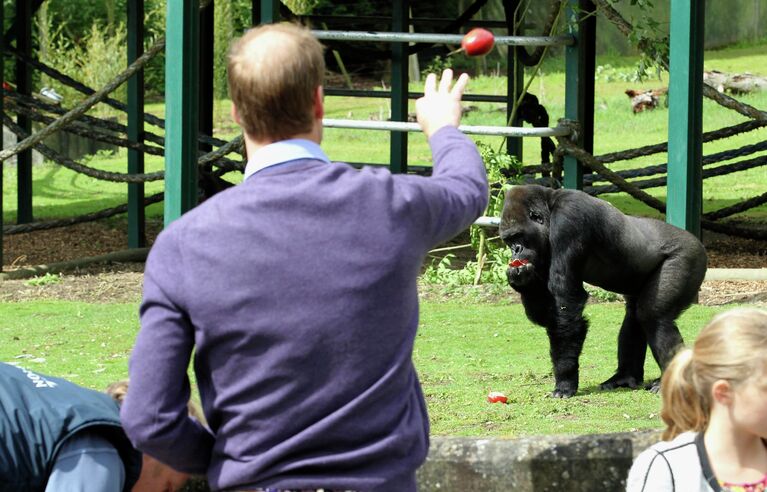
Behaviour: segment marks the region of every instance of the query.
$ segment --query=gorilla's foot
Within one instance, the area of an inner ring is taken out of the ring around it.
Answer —
[[[661,386],[661,382],[660,378],[654,380],[645,386],[645,389],[650,391],[653,393],[657,394],[660,392]]]
[[[556,384],[555,389],[551,394],[551,397],[556,398],[569,398],[575,395],[577,391],[577,385],[569,382],[561,382]]]
[[[618,388],[628,388],[635,389],[640,387],[643,383],[642,378],[638,378],[629,375],[615,374],[615,375],[600,385],[600,390],[612,390]]]

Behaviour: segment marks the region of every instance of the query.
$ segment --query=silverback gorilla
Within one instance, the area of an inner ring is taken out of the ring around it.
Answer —
[[[659,220],[627,216],[608,203],[577,190],[551,189],[535,185],[513,186],[506,194],[500,226],[500,236],[513,252],[507,275],[509,284],[520,293],[527,317],[533,322],[544,327],[549,338],[555,385],[552,396],[559,398],[573,396],[578,388],[579,358],[589,325],[582,314],[588,296],[583,286],[585,282],[625,296],[626,312],[618,337],[618,367],[615,375],[600,385],[602,390],[623,387],[635,388],[643,384],[645,355],[648,344],[662,371],[683,341],[674,320],[695,300],[707,267],[706,251],[695,235]],[[660,383],[656,379],[651,388],[657,392]]]

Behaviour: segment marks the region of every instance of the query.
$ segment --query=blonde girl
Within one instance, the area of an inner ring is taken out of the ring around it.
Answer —
[[[680,350],[664,372],[661,387],[663,405],[661,416],[667,427],[663,434],[664,441],[653,445],[638,456],[629,472],[627,491],[713,491],[758,492],[767,490],[767,311],[739,308],[717,315],[700,333],[693,347]]]

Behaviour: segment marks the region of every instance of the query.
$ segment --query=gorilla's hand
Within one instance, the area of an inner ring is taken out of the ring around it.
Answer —
[[[506,273],[509,284],[512,288],[520,288],[530,284],[535,274],[534,264],[526,262],[517,266],[515,266],[514,262],[511,262]]]

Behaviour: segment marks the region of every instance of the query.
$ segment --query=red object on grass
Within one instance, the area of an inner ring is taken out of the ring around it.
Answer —
[[[488,30],[481,28],[474,28],[467,33],[463,38],[461,44],[462,48],[468,56],[480,56],[485,55],[491,51],[494,45],[494,35]]]
[[[509,262],[509,266],[512,267],[519,267],[527,264],[529,262],[526,260],[518,259],[514,259]]]
[[[493,403],[507,403],[507,397],[504,393],[500,392],[490,392],[487,398],[488,402]]]

